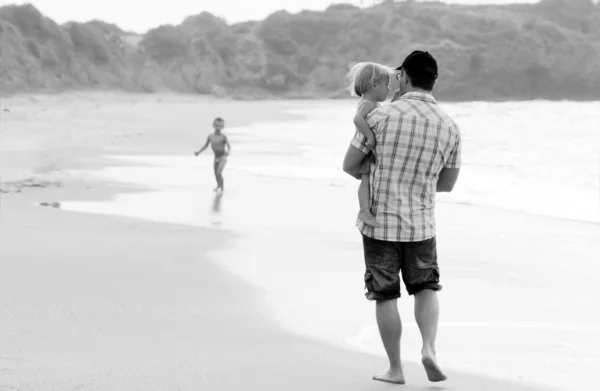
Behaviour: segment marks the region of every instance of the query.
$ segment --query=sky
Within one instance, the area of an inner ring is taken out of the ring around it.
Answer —
[[[361,0],[160,0],[156,1],[148,0],[31,0],[27,1],[13,0],[0,0],[0,5],[31,3],[45,15],[60,24],[70,21],[84,22],[89,20],[98,19],[115,24],[127,31],[143,33],[152,28],[165,24],[179,24],[185,17],[207,11],[217,16],[223,17],[229,24],[249,20],[260,20],[278,10],[284,9],[293,14],[304,9],[317,10],[323,10],[333,3],[349,3],[357,5],[361,5]],[[537,2],[537,0],[441,0],[446,2],[468,4],[489,4],[528,3]],[[363,5],[371,4],[373,0],[362,0]]]

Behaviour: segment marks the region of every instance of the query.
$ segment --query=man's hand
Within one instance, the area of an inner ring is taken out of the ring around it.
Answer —
[[[374,150],[376,143],[375,137],[368,137],[366,142],[365,146],[371,150]]]
[[[198,156],[200,152],[196,151],[194,153],[195,156]]]
[[[391,102],[395,102],[397,100],[401,97],[401,93],[399,89],[395,91],[391,100]]]

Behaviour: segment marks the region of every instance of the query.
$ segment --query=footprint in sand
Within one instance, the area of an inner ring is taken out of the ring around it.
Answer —
[[[39,203],[40,206],[56,208],[60,208],[61,206],[62,205],[58,202],[43,202]]]

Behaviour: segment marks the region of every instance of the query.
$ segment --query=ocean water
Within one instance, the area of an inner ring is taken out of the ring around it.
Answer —
[[[438,195],[439,244],[444,287],[438,352],[444,367],[569,390],[575,377],[581,386],[594,384],[593,375],[600,370],[600,315],[581,297],[598,297],[600,290],[595,284],[580,284],[583,273],[595,275],[600,269],[595,262],[600,256],[600,102],[533,102],[442,104],[461,126],[463,138],[463,169],[454,193]],[[285,110],[299,115],[299,121],[267,122],[226,129],[234,150],[225,171],[226,192],[220,196],[213,193],[212,158],[207,154],[195,159],[190,152],[179,156],[114,156],[120,165],[80,174],[143,186],[139,193],[118,194],[109,202],[63,202],[61,208],[72,211],[115,215],[239,232],[225,247],[208,255],[212,260],[265,291],[274,318],[288,329],[333,344],[384,356],[374,319],[372,304],[364,299],[362,287],[363,260],[359,237],[354,226],[357,209],[357,181],[341,172],[342,160],[354,131],[350,125],[355,103],[351,101],[291,102]],[[403,347],[406,360],[418,360],[420,338],[411,314],[412,299],[398,301],[404,320]],[[470,220],[480,205],[490,219],[476,229],[453,223],[452,204],[470,204]],[[516,250],[507,257],[498,247],[499,243]]]
[[[454,118],[461,128],[463,143],[463,164],[458,182],[451,194],[437,194],[437,201],[483,206],[573,220],[600,223],[600,102],[560,102],[533,101],[523,102],[488,103],[484,102],[442,104],[443,108]],[[346,101],[317,101],[286,106],[288,112],[300,115],[304,119],[296,121],[255,123],[249,126],[225,129],[235,149],[227,167],[227,173],[235,172],[270,178],[291,180],[323,186],[340,187],[356,190],[357,182],[341,171],[341,163],[354,131],[351,121],[356,102]],[[144,160],[184,170],[199,170],[197,161],[174,156],[153,157]],[[109,177],[120,176],[124,182],[141,182],[131,170],[110,169],[100,174]],[[179,188],[194,185],[182,175],[181,179],[171,178],[168,184]],[[154,175],[140,175],[145,179],[141,183],[151,186],[160,179]]]
[[[596,223],[600,223],[600,102],[559,102],[533,101],[497,103],[480,102],[443,104],[443,108],[454,118],[461,128],[463,143],[463,165],[458,183],[453,193],[438,195],[438,201],[471,204]],[[304,121],[281,123],[259,123],[248,127],[228,129],[234,140],[244,141],[234,152],[241,157],[233,161],[229,168],[259,175],[319,182],[326,185],[355,187],[357,183],[340,171],[341,162],[353,133],[351,121],[355,104],[348,101],[321,101],[308,108],[288,110],[305,117]]]

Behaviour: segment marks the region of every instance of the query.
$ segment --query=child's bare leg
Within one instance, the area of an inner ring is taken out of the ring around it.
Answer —
[[[359,203],[360,209],[358,217],[361,220],[367,225],[375,227],[379,227],[380,225],[375,219],[370,210],[370,185],[369,174],[363,174],[362,177],[358,192]]]
[[[222,174],[226,164],[226,160],[224,158],[219,161],[219,163],[216,169],[216,178],[218,183],[218,187],[222,192],[224,189],[224,179]]]

